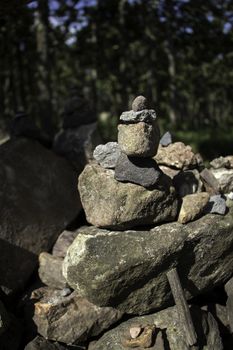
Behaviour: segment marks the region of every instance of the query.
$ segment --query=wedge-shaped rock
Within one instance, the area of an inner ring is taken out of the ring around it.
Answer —
[[[212,214],[208,214],[193,222],[183,225],[176,222],[159,226],[146,231],[130,230],[125,232],[104,230],[93,227],[81,227],[78,236],[68,250],[63,266],[63,273],[69,284],[89,300],[98,305],[109,305],[114,306],[128,313],[140,314],[147,313],[153,310],[164,307],[172,300],[170,290],[166,276],[168,270],[176,265],[187,299],[207,291],[229,279],[233,272],[233,209],[229,211],[224,217]]]
[[[182,205],[180,211],[178,219],[178,222],[184,224],[190,221],[194,220],[200,216],[208,202],[210,197],[208,193],[206,192],[200,192],[202,193],[197,193],[186,195],[183,199]]]
[[[137,226],[141,226],[170,221],[174,220],[177,214],[178,206],[175,189],[171,184],[171,179],[165,175],[161,175],[155,188],[149,190],[139,185],[119,182],[114,179],[114,171],[103,168],[96,164],[86,166],[79,178],[79,182],[78,187],[81,199],[86,216],[88,222],[98,227],[104,227],[114,229],[125,229]]]
[[[121,324],[117,327],[104,334],[95,344],[94,349],[97,350],[124,350],[132,348],[141,349],[148,348],[152,350],[163,350],[167,349],[174,350],[189,350],[190,347],[186,339],[186,333],[181,327],[176,307],[172,307],[151,315],[131,319]],[[195,349],[210,350],[222,350],[223,348],[221,339],[218,328],[217,323],[211,314],[200,310],[196,307],[192,307],[191,310],[192,317],[198,339],[198,347],[194,346]],[[143,337],[143,333],[138,338],[131,340],[127,338],[130,328],[135,323],[139,324],[146,329],[154,327],[155,329],[152,335],[148,332]],[[130,347],[130,343],[136,345]],[[144,346],[148,341],[148,346]],[[124,347],[127,343],[128,347]]]

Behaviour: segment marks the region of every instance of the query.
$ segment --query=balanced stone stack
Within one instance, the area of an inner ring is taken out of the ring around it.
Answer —
[[[132,110],[125,112],[120,116],[120,123],[118,127],[118,143],[111,143],[97,146],[94,152],[94,157],[98,163],[94,163],[87,165],[79,178],[79,183],[78,187],[86,216],[88,222],[98,227],[114,229],[125,229],[164,222],[172,221],[176,218],[178,209],[178,202],[175,189],[172,184],[171,179],[162,172],[153,158],[156,154],[158,147],[160,138],[160,134],[155,111],[152,109],[148,109],[147,101],[143,96],[139,96],[133,101]]]

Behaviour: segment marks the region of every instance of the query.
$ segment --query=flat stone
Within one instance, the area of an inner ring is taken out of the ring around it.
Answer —
[[[162,173],[154,159],[144,158],[128,157],[123,152],[120,156],[116,165],[114,178],[118,181],[124,182],[128,182],[140,185],[146,187],[151,187],[155,185],[158,181]]]
[[[83,169],[85,165],[93,160],[93,152],[96,146],[102,142],[101,138],[98,131],[97,123],[93,123],[91,124],[83,125],[73,129],[67,129],[59,131],[55,136],[53,144],[53,148],[54,152],[68,160],[79,174]]]
[[[52,288],[59,289],[63,289],[67,287],[68,287],[67,283],[62,274],[62,267],[63,259],[52,255],[46,252],[42,252],[39,256],[39,271],[38,269],[39,276],[42,282],[46,285]]]
[[[153,124],[156,120],[157,118],[155,110],[151,109],[143,109],[145,110],[138,111],[134,111],[132,110],[123,112],[120,117],[120,123],[125,124],[132,124],[140,122],[144,122],[146,123]]]
[[[233,191],[233,169],[220,168],[218,169],[210,169],[211,173],[214,175],[218,182],[221,190],[224,193],[231,193],[229,192]]]
[[[77,231],[72,231],[64,230],[59,236],[54,245],[52,251],[52,255],[56,256],[54,257],[64,258],[66,254],[68,248],[77,236]]]
[[[229,156],[223,157],[222,156],[211,161],[210,164],[212,168],[217,169],[222,168],[233,169],[233,155]]]
[[[107,144],[103,145],[102,144],[97,146],[94,151],[93,154],[94,159],[103,167],[106,168],[114,169],[119,158],[121,153],[121,150],[117,142],[108,142]]]
[[[162,137],[160,140],[160,146],[161,144],[164,148],[165,147],[171,144],[172,142],[172,137],[170,132],[166,132]]]
[[[186,146],[184,143],[180,142],[176,142],[171,144],[166,147],[159,145],[157,154],[154,158],[157,162],[159,165],[163,165],[177,169],[182,169],[184,170],[197,168],[202,165],[202,159],[201,159],[199,154],[194,154],[194,153],[189,145]]]
[[[181,327],[179,316],[175,306],[156,313],[141,317],[134,318],[122,323],[118,326],[104,334],[95,344],[94,350],[124,350],[130,348],[130,339],[128,339],[126,335],[133,322],[140,322],[144,328],[155,328],[151,343],[146,343],[149,339],[149,334],[141,340],[138,338],[135,339],[133,348],[143,349],[148,348],[152,350],[163,350],[167,349],[174,350],[189,350],[190,348],[186,338],[186,332]],[[191,312],[194,325],[198,338],[198,349],[200,348],[204,350],[223,350],[223,347],[217,324],[210,312],[202,311],[196,307],[191,307]],[[129,347],[125,347],[126,343]]]
[[[86,166],[79,179],[78,187],[86,217],[88,222],[95,226],[116,229],[125,229],[137,226],[148,225],[174,220],[177,214],[178,208],[178,203],[175,190],[171,183],[171,179],[165,175],[160,176],[159,180],[155,187],[151,190],[145,188],[139,185],[128,183],[123,183],[114,179],[114,171],[109,169],[105,169],[96,164],[91,164]]]
[[[137,314],[145,314],[157,309],[165,308],[172,299],[170,288],[166,276],[167,271],[176,266],[180,276],[182,285],[187,299],[208,291],[228,280],[233,275],[233,253],[232,249],[233,241],[233,208],[224,217],[210,214],[204,216],[197,220],[184,225],[177,222],[166,224],[147,230],[113,231],[101,229],[94,227],[83,227],[79,229],[79,234],[68,250],[63,266],[63,273],[69,284],[90,301],[98,305],[111,305],[128,313]]]
[[[220,195],[213,195],[215,196],[211,196],[207,205],[205,208],[205,212],[208,213],[223,215],[226,213],[226,202],[224,198]]]
[[[141,96],[138,96],[133,100],[132,105],[132,110],[135,112],[141,111],[147,109],[148,109],[148,104],[147,99],[143,96],[139,95]]]
[[[41,251],[47,251],[51,249],[54,242],[58,236],[77,216],[81,209],[81,205],[78,192],[76,190],[78,173],[74,171],[68,162],[45,148],[37,142],[21,138],[8,141],[0,146],[0,157],[1,161],[0,176],[1,181],[0,196],[0,238],[1,242],[0,247],[0,285],[7,294],[11,293],[23,288],[38,264],[38,256]]]
[[[75,291],[67,296],[62,295],[61,291],[51,289],[44,287],[39,290],[39,294],[36,290],[31,297],[35,300],[35,309],[33,319],[37,327],[38,333],[48,340],[58,341],[67,344],[74,344],[85,341],[91,337],[97,336],[122,318],[123,313],[110,307],[99,307],[91,303],[79,295]],[[36,298],[36,293],[41,297],[37,302]]]
[[[203,211],[203,210],[208,202],[210,197],[208,193],[206,192],[200,192],[202,193],[197,193],[186,195],[183,199],[180,211],[178,218],[178,222],[182,224],[192,221],[199,217]]]
[[[148,124],[143,122],[139,122],[135,124],[118,124],[118,141],[120,148],[122,152],[129,156],[142,157],[152,157],[156,154],[158,147],[160,136],[159,128],[156,122],[153,122],[153,124]]]
[[[183,197],[190,194],[202,192],[203,188],[203,186],[202,182],[200,178],[200,173],[195,169],[191,170],[179,171],[173,178],[173,182],[177,192],[181,198],[182,197]]]

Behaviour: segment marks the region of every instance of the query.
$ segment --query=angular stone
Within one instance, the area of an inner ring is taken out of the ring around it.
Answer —
[[[94,159],[103,167],[105,168],[114,169],[118,160],[120,156],[121,152],[120,148],[117,142],[108,142],[107,144],[103,145],[102,144],[97,146],[94,151],[93,154]]]
[[[222,168],[233,169],[233,155],[229,156],[223,157],[222,156],[211,161],[210,164],[212,168],[217,169]]]
[[[233,191],[233,169],[220,168],[218,169],[210,169],[210,170],[217,180],[219,184],[220,188],[223,193],[228,193],[232,191]]]
[[[38,273],[41,280],[44,284],[52,288],[59,289],[63,289],[67,287],[67,283],[62,274],[62,267],[63,259],[52,255],[48,253],[44,252],[42,252],[39,256],[39,269]]]
[[[182,224],[192,221],[199,217],[203,211],[203,210],[208,202],[210,197],[208,193],[206,192],[202,192],[200,193],[196,193],[188,195],[186,195],[183,199],[180,211],[178,218],[178,222]]]
[[[177,267],[187,299],[207,291],[229,279],[233,273],[233,209],[229,211],[224,217],[208,214],[195,221],[183,225],[176,222],[159,226],[146,231],[112,231],[91,227],[83,227],[79,229],[79,234],[68,250],[63,266],[63,273],[69,284],[89,300],[98,305],[112,305],[128,313],[139,314],[147,313],[153,310],[164,308],[172,299],[169,285],[166,276],[167,271],[173,267]]]
[[[114,170],[105,169],[96,164],[86,166],[79,178],[78,188],[80,193],[81,199],[86,216],[88,222],[95,226],[116,229],[125,229],[137,226],[147,225],[174,220],[177,214],[178,207],[178,203],[175,190],[171,183],[170,179],[164,175],[160,176],[159,181],[153,190],[148,190],[141,186],[129,183],[125,183],[119,182],[114,179]]]
[[[155,157],[155,159],[159,165],[163,165],[174,168],[186,170],[187,169],[192,169],[201,166],[202,162],[202,160],[198,154],[196,156],[193,152],[192,149],[189,145],[187,147],[184,143],[180,142],[176,142],[171,144],[166,147],[161,147],[163,146],[159,145],[158,151]]]
[[[70,231],[64,230],[60,235],[56,241],[53,247],[52,253],[55,257],[64,258],[66,254],[68,248],[77,236],[77,231]]]
[[[226,202],[224,198],[220,195],[213,195],[215,196],[211,196],[207,205],[205,208],[205,212],[207,213],[223,215],[226,213]]]
[[[73,344],[84,341],[90,338],[98,335],[115,323],[122,317],[123,313],[110,307],[99,307],[94,305],[83,298],[75,292],[65,296],[62,295],[62,291],[54,290],[47,288],[41,288],[38,294],[41,300],[35,302],[34,322],[37,325],[38,331],[44,338],[69,344]],[[36,291],[32,294],[32,298],[36,298]]]
[[[138,96],[133,100],[132,105],[132,110],[135,112],[144,110],[148,108],[148,104],[147,100],[144,96],[140,95],[141,96]]]
[[[160,146],[161,144],[164,148],[165,147],[171,144],[172,142],[172,137],[170,133],[171,132],[166,132],[162,137],[160,140]]]
[[[172,179],[177,175],[179,174],[180,170],[176,169],[161,165],[159,165],[160,170],[166,175],[170,177]]]
[[[143,158],[129,157],[123,153],[122,153],[119,158],[115,169],[115,173],[114,177],[117,181],[134,183],[146,187],[151,187],[155,185],[158,181],[162,173],[154,159],[147,158]]]
[[[141,122],[152,124],[156,121],[157,118],[156,113],[154,110],[150,109],[144,109],[140,111],[134,111],[132,110],[123,112],[120,117],[120,123],[125,124],[131,124]]]
[[[53,146],[53,150],[58,154],[66,158],[79,173],[81,172],[86,164],[93,160],[93,151],[97,145],[101,143],[101,138],[98,131],[97,123],[91,123],[93,124],[84,125],[74,129],[70,129],[62,130],[55,136]]]
[[[198,171],[199,170],[194,169],[192,170],[180,171],[178,174],[173,177],[173,182],[177,192],[179,195],[181,197],[198,192],[201,192],[203,188],[203,185],[200,179],[200,175]]]
[[[186,339],[186,333],[181,327],[179,319],[179,314],[174,306],[156,313],[141,317],[134,318],[120,324],[120,325],[104,334],[95,344],[94,350],[123,350],[131,348],[129,347],[124,347],[126,341],[129,345],[130,342],[126,335],[133,322],[140,322],[145,327],[155,327],[155,329],[149,349],[154,350],[163,350],[167,349],[174,350],[189,350],[190,347]],[[196,307],[191,307],[191,311],[192,317],[198,338],[198,349],[209,350],[223,350],[222,343],[217,324],[212,315],[209,313],[200,310]],[[134,348],[143,349],[148,347],[144,347],[139,345]]]
[[[68,163],[65,159],[58,157],[52,152],[46,149],[37,142],[32,141],[25,139],[18,138],[9,141],[0,146],[0,157],[1,161],[0,176],[1,181],[0,198],[0,284],[6,293],[12,292],[22,288],[34,270],[38,263],[38,256],[40,252],[49,250],[60,233],[71,222],[75,219],[81,209],[81,205],[76,188],[77,184],[77,174]]]
[[[204,186],[205,186],[206,191],[212,195],[217,194],[220,192],[220,186],[218,181],[214,175],[213,175],[211,171],[206,168],[205,168],[201,171],[200,176],[202,181]]]
[[[135,124],[118,124],[118,141],[120,148],[122,152],[129,156],[140,157],[152,157],[156,154],[158,147],[160,135],[158,126],[155,121],[152,125],[143,122],[139,122]]]

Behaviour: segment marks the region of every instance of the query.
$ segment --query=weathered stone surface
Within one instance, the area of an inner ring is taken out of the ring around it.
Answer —
[[[203,187],[203,185],[200,179],[200,175],[198,171],[199,170],[194,169],[192,170],[180,171],[178,174],[173,177],[173,182],[177,192],[179,195],[181,197],[198,192],[198,193],[202,191]]]
[[[206,190],[206,191],[212,195],[218,194],[220,191],[220,185],[218,181],[211,171],[209,169],[205,168],[201,171],[200,175],[201,179]]]
[[[196,193],[188,195],[186,195],[183,199],[181,207],[178,218],[178,222],[182,224],[192,221],[199,217],[203,211],[203,210],[208,202],[210,197],[208,193],[206,192],[202,192],[200,193]]]
[[[156,160],[158,164],[165,165],[169,167],[173,167],[177,169],[181,169],[185,170],[188,169],[192,169],[201,165],[201,162],[200,155],[195,155],[192,150],[192,148],[188,145],[187,147],[184,143],[180,142],[176,142],[171,144],[166,147],[161,147],[163,146],[159,145],[158,151],[155,157],[155,161]]]
[[[55,240],[60,233],[70,222],[74,220],[81,209],[80,199],[76,189],[77,175],[73,170],[66,160],[62,159],[46,149],[38,143],[24,139],[18,138],[19,139],[9,141],[0,146],[0,152],[1,165],[0,172],[1,185],[0,192],[0,284],[6,293],[13,291],[22,287],[28,279],[36,266],[38,262],[38,253],[51,249]]]
[[[233,169],[233,155],[229,156],[223,157],[222,156],[211,161],[210,164],[212,168],[217,169],[222,168]]]
[[[129,183],[125,183],[119,182],[114,179],[114,171],[103,168],[96,164],[86,166],[79,178],[78,188],[80,193],[81,199],[86,216],[88,222],[99,227],[105,227],[113,229],[124,229],[136,226],[148,225],[168,221],[174,220],[177,214],[178,204],[174,187],[172,187],[170,179],[164,175],[160,176],[159,181],[153,190],[148,190],[141,186]]]
[[[152,350],[163,350],[167,349],[174,350],[189,350],[190,347],[186,339],[186,333],[181,327],[179,320],[179,316],[175,307],[172,307],[151,315],[131,319],[121,324],[117,327],[104,334],[95,344],[95,350],[122,350],[129,349],[129,347],[124,347],[125,339],[127,339],[127,334],[131,325],[135,322],[139,323],[146,328],[147,327],[156,327],[152,338],[152,342],[149,348]],[[193,306],[191,309],[192,316],[198,339],[198,344],[192,348],[194,349],[211,350],[222,350],[223,348],[217,324],[212,315]],[[142,349],[147,348],[142,346],[138,349]]]
[[[161,144],[164,148],[165,147],[172,143],[172,137],[170,132],[166,132],[162,137],[160,140],[160,146]]]
[[[132,110],[123,112],[120,117],[120,122],[124,124],[131,124],[141,122],[152,124],[156,121],[157,118],[156,113],[153,109],[144,109],[140,111],[134,111]]]
[[[115,323],[122,317],[123,313],[110,307],[99,307],[92,304],[84,298],[74,292],[66,296],[62,296],[62,291],[54,290],[47,288],[42,288],[38,291],[33,293],[32,298],[40,297],[40,300],[35,303],[34,321],[37,326],[39,334],[40,334],[47,339],[62,342],[68,344],[73,344],[85,341],[90,337],[98,335]]]
[[[77,235],[77,231],[72,231],[64,230],[59,236],[54,245],[52,251],[52,255],[56,256],[54,257],[64,258],[66,254],[68,248],[76,237]]]
[[[147,100],[144,96],[140,95],[141,96],[138,96],[133,100],[132,105],[132,110],[135,112],[144,110],[148,108],[148,104]]]
[[[5,332],[9,325],[10,320],[6,310],[2,302],[0,300],[0,335]]]
[[[226,202],[224,198],[220,195],[213,195],[215,196],[211,196],[207,205],[205,208],[205,212],[208,213],[223,215],[226,213]]]
[[[119,158],[121,153],[120,147],[117,142],[108,142],[107,144],[103,145],[102,144],[97,146],[94,151],[93,154],[94,159],[103,167],[106,168],[114,169]]]
[[[63,259],[52,255],[48,253],[44,252],[42,252],[39,256],[39,269],[38,273],[41,280],[44,284],[52,288],[59,289],[63,289],[68,286],[62,274],[62,267]]]
[[[66,347],[56,342],[51,342],[43,338],[44,337],[37,336],[37,337],[27,344],[24,350],[65,350],[69,348],[67,347]]]
[[[140,185],[146,187],[151,187],[155,185],[158,181],[162,173],[154,159],[147,158],[143,158],[129,157],[123,153],[119,157],[115,170],[115,174],[114,176],[117,181],[125,182],[129,182]]]
[[[156,154],[158,147],[160,135],[159,129],[156,122],[153,122],[153,124],[148,124],[143,122],[139,122],[135,124],[118,124],[118,142],[121,149],[123,153],[127,154],[128,156],[143,157],[152,157]]]
[[[63,266],[63,273],[69,284],[89,300],[98,305],[112,305],[128,313],[147,313],[153,310],[164,307],[171,301],[171,294],[166,275],[169,269],[176,266],[187,298],[194,296],[207,291],[227,280],[233,273],[233,210],[230,210],[224,217],[208,214],[193,222],[183,225],[176,222],[159,226],[147,231],[110,231],[93,227],[81,227],[78,236],[68,250]]]
[[[221,191],[224,193],[228,193],[232,191],[233,191],[233,169],[220,168],[218,169],[209,169],[218,181],[220,186]]]
[[[93,159],[93,151],[97,145],[101,143],[101,138],[98,131],[96,122],[91,124],[84,125],[74,129],[61,130],[55,137],[53,145],[53,148],[56,153],[66,158],[73,166],[79,173],[83,170],[84,166]]]

